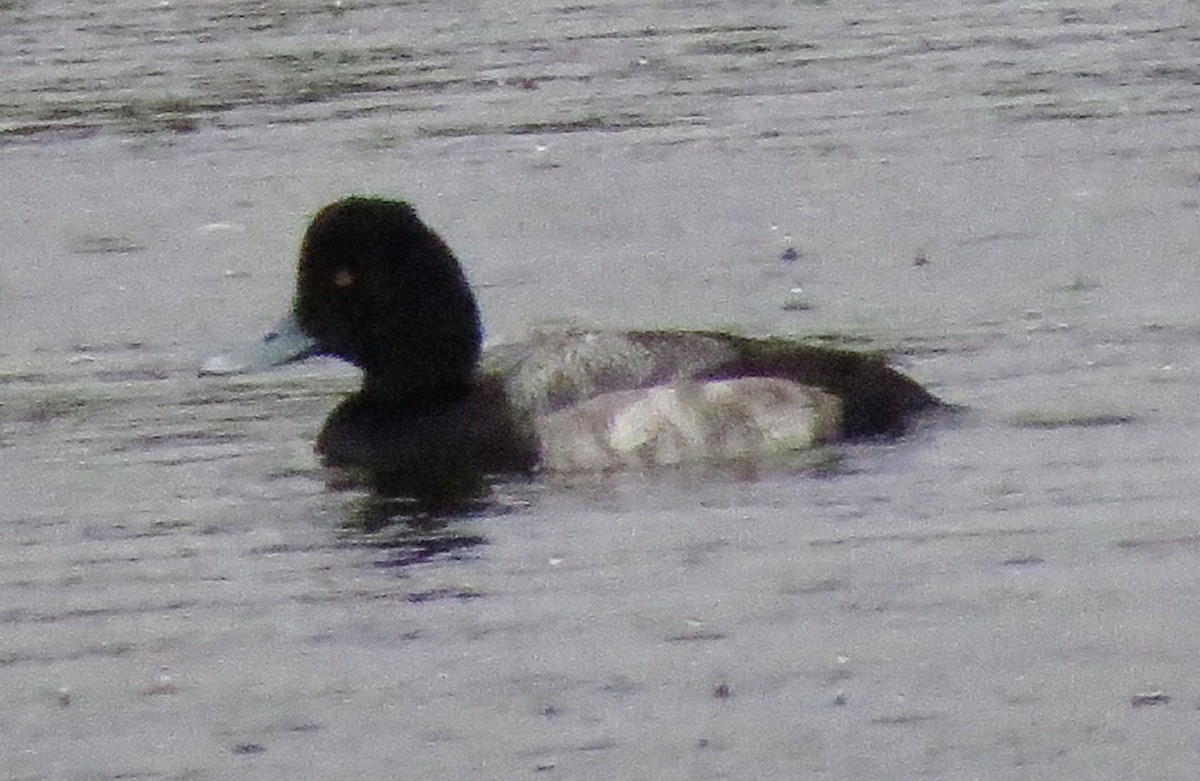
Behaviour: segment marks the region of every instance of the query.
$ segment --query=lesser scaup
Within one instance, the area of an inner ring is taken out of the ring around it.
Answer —
[[[433,492],[462,483],[455,475],[509,472],[606,470],[640,466],[771,458],[841,439],[901,434],[915,413],[940,406],[937,398],[875,356],[772,338],[760,339],[697,331],[569,331],[537,333],[525,343],[501,345],[483,352],[480,313],[464,272],[451,250],[403,201],[349,196],[318,211],[302,240],[292,312],[262,340],[246,350],[209,360],[203,373],[230,373],[253,370],[321,353],[340,357],[363,369],[363,387],[331,412],[315,447],[327,465],[366,468],[379,484],[400,492]]]

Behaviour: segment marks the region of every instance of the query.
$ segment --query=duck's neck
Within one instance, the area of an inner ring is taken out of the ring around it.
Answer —
[[[369,371],[364,376],[362,388],[358,396],[361,400],[375,405],[394,408],[417,409],[438,407],[456,403],[470,396],[476,387],[474,382],[417,382],[412,376],[400,378],[383,376]]]

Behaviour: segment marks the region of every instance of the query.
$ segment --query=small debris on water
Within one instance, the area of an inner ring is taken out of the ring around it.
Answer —
[[[234,746],[232,750],[234,754],[241,755],[250,755],[263,753],[267,750],[263,745],[256,743],[242,743]]]
[[[179,685],[173,676],[164,670],[160,672],[153,682],[143,687],[139,692],[144,696],[156,696],[173,695],[179,692]]]
[[[782,306],[784,311],[806,311],[813,308],[812,302],[805,298],[803,289],[799,287],[794,287],[789,290],[788,296],[785,299]]]
[[[1167,704],[1171,701],[1171,697],[1161,690],[1151,692],[1139,693],[1131,697],[1131,707],[1138,708]]]
[[[1005,566],[1018,567],[1029,567],[1044,564],[1045,562],[1043,558],[1039,556],[1031,554],[1024,554],[1010,557],[1006,559],[1001,563]]]
[[[76,238],[73,242],[72,251],[76,254],[127,254],[144,250],[143,246],[127,236],[104,234],[88,234]]]

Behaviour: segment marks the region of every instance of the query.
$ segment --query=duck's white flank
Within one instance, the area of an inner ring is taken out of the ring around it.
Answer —
[[[753,377],[707,382],[682,381],[657,387],[611,392],[541,417],[536,424],[542,445],[543,468],[550,471],[582,471],[775,458],[836,439],[841,412],[839,400],[819,389],[776,378]]]

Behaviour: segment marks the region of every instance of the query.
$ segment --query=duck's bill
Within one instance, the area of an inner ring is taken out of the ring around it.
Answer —
[[[293,314],[289,314],[264,335],[251,344],[222,355],[215,356],[205,361],[199,372],[201,376],[252,373],[306,358],[319,352],[317,343],[303,332]]]

